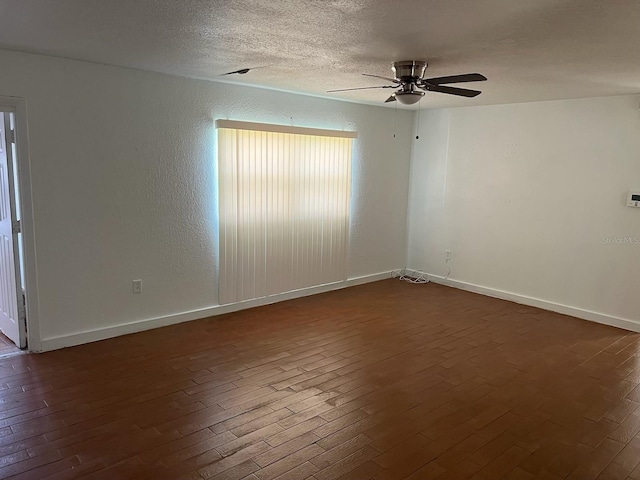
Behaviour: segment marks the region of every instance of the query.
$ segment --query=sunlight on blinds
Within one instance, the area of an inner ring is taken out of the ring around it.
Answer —
[[[352,138],[339,137],[337,133],[349,134],[353,138],[352,132],[328,132],[329,136],[321,136],[319,130],[294,129],[295,134],[252,127],[260,124],[246,124],[248,129],[242,129],[240,123],[218,121],[219,239],[219,303],[223,304],[267,296],[313,286],[345,280],[348,238]],[[236,128],[226,128],[230,123]]]

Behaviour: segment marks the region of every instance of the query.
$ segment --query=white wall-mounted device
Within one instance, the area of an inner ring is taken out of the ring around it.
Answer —
[[[632,207],[640,207],[640,192],[630,192],[628,198],[627,206]]]

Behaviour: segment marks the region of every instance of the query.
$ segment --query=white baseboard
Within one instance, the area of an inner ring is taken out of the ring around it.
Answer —
[[[424,273],[430,281],[440,284],[492,297],[510,301],[520,304],[539,308],[583,319],[636,332],[640,332],[640,322],[580,308],[557,303],[541,299],[506,291],[486,287],[423,272],[407,269],[408,272]]]
[[[106,339],[156,328],[233,312],[311,295],[327,292],[370,282],[391,278],[392,271],[387,271],[374,274],[352,278],[347,280],[283,293],[266,297],[231,304],[221,305],[148,319],[96,329],[79,332],[66,335],[41,339],[41,351],[49,351],[58,349]]]

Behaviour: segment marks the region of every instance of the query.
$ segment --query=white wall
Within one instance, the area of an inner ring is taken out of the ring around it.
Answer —
[[[637,287],[640,276],[640,209],[626,207],[626,196],[630,188],[640,190],[640,120],[639,97],[624,96],[510,105],[423,111],[420,120],[420,139],[414,143],[410,186],[408,267],[442,277],[446,276],[445,249],[452,251],[450,280],[453,285],[577,315],[586,318],[636,329],[640,328],[640,304]],[[605,243],[604,238],[634,237],[634,243]]]
[[[214,222],[216,209],[213,170],[215,158],[215,119],[222,118],[323,128],[356,130],[359,134],[355,147],[349,277],[359,277],[402,267],[406,257],[406,207],[413,113],[398,110],[398,140],[392,138],[394,110],[232,85],[186,79],[139,71],[0,50],[0,96],[24,97],[27,101],[39,298],[39,328],[46,349],[139,329],[119,326],[164,317],[167,324],[174,316],[217,305]],[[131,295],[131,279],[143,279],[143,295]]]

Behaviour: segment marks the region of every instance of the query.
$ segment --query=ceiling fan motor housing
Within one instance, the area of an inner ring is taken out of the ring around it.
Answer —
[[[423,78],[427,66],[427,62],[409,60],[411,61],[402,61],[394,62],[392,68],[396,79],[403,81],[416,80]]]

